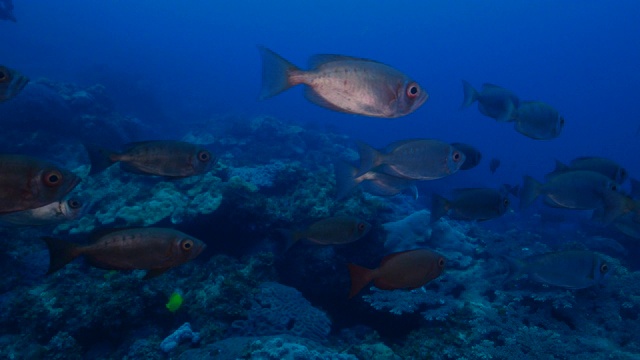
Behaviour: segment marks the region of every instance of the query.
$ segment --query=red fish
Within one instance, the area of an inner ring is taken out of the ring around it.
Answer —
[[[84,255],[91,265],[100,268],[112,270],[147,270],[146,279],[160,275],[169,269],[185,263],[195,258],[203,251],[206,246],[202,241],[176,230],[164,228],[133,228],[110,232],[99,237],[87,246],[49,237],[43,238],[47,245],[50,253],[50,263],[47,275],[60,269],[77,257]]]
[[[62,199],[80,182],[80,178],[71,172],[46,161],[23,155],[0,155],[0,214],[39,208]]]
[[[381,262],[380,267],[376,269],[368,269],[358,265],[352,264],[348,264],[351,280],[351,287],[349,298],[353,297],[361,291],[369,282],[374,281],[374,284],[377,288],[385,290],[404,289],[404,288],[413,289],[423,286],[432,280],[440,276],[445,267],[446,261],[440,254],[426,249],[418,249],[387,255]]]

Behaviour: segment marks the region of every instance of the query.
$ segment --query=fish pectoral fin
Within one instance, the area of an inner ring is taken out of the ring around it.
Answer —
[[[148,270],[146,274],[143,278],[143,280],[151,279],[160,275],[167,271],[167,270],[171,268],[167,267],[169,268],[164,268],[152,269]]]

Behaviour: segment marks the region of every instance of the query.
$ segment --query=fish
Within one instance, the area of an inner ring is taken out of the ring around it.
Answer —
[[[378,167],[377,171],[397,177],[414,180],[431,180],[441,178],[457,172],[464,162],[466,158],[464,153],[447,143],[432,139],[414,139],[410,140],[399,141],[388,146],[387,151],[383,153],[362,142],[358,142],[358,149],[360,156],[360,167],[356,177]]]
[[[620,232],[626,235],[635,239],[640,239],[640,215],[632,213],[629,213],[624,215],[617,218],[613,223],[613,227]]]
[[[415,186],[415,181],[407,179],[400,178],[376,171],[369,171],[359,176],[356,176],[358,172],[357,168],[347,163],[341,161],[334,164],[336,183],[336,199],[342,199],[359,184],[364,191],[377,196],[394,196],[406,190],[410,191],[415,200],[418,198],[418,192]]]
[[[369,223],[356,217],[348,216],[337,216],[326,218],[315,222],[306,229],[301,231],[279,230],[287,239],[287,250],[298,241],[304,239],[319,245],[329,245],[346,244],[354,242],[367,235],[371,228]]]
[[[12,12],[14,7],[12,0],[1,0],[0,3],[0,20],[8,20],[16,23],[16,19]]]
[[[482,156],[481,152],[472,146],[467,144],[461,143],[452,143],[451,145],[462,152],[465,156],[465,162],[460,166],[459,170],[468,170],[475,167],[480,163]]]
[[[500,160],[496,158],[492,158],[492,159],[490,162],[489,167],[491,174],[494,174],[500,166]]]
[[[542,184],[529,176],[524,176],[524,182],[520,197],[521,208],[525,208],[531,205],[538,196],[542,195],[547,205],[555,207],[583,210],[589,210],[603,207],[608,192],[617,192],[619,189],[619,185],[607,177],[599,173],[591,171],[578,170],[557,175],[553,177],[546,183]]]
[[[612,271],[611,265],[599,254],[591,251],[581,250],[569,250],[530,256],[523,259],[517,259],[505,256],[504,258],[509,264],[509,274],[504,283],[515,280],[523,275],[527,275],[529,279],[538,282],[567,289],[584,289],[601,283],[611,275]]]
[[[153,278],[172,268],[183,264],[197,257],[207,247],[204,242],[177,230],[166,228],[137,228],[123,229],[94,234],[89,244],[83,245],[51,237],[43,237],[50,253],[50,262],[47,275],[54,273],[78,257],[84,256],[90,265],[98,268],[110,270],[147,270],[145,279]]]
[[[406,289],[416,289],[439,277],[445,269],[446,261],[443,256],[433,251],[426,249],[417,249],[407,251],[389,254],[383,258],[379,267],[375,269],[369,269],[352,263],[348,264],[351,280],[351,287],[348,299],[352,298],[356,295],[369,283],[373,280],[376,287],[383,290]]]
[[[180,141],[164,140],[136,142],[125,145],[124,151],[118,152],[97,148],[88,148],[91,164],[90,176],[97,173],[116,163],[120,163],[121,167],[124,171],[138,174],[182,178],[204,173],[216,163],[217,159],[211,152],[199,145]]]
[[[628,171],[614,161],[606,158],[588,156],[590,157],[579,157],[572,160],[569,165],[567,165],[557,160],[556,159],[555,170],[545,176],[547,180],[557,175],[578,170],[584,170],[597,172],[609,178],[619,184],[622,184],[628,177]]]
[[[29,226],[50,225],[72,220],[81,216],[86,211],[87,206],[77,198],[71,197],[72,198],[59,200],[38,208],[26,210],[0,215],[0,224],[5,224],[9,226]]]
[[[508,197],[509,191],[502,189],[498,190],[490,188],[467,188],[465,189],[458,189],[454,191],[455,196],[453,200],[449,200],[437,194],[432,194],[432,202],[430,223],[433,223],[445,215],[457,220],[471,220],[484,221],[502,216],[509,209],[510,201]]]
[[[556,138],[559,136],[565,124],[565,118],[558,113],[558,111],[547,103],[537,101],[521,102],[515,115],[514,124],[515,130],[530,138],[538,140],[548,140]]]
[[[80,183],[81,179],[70,171],[44,160],[24,155],[0,154],[0,214],[3,214],[39,208],[62,199]]]
[[[485,83],[480,93],[469,83],[463,80],[463,85],[464,99],[461,107],[464,108],[468,107],[477,101],[479,111],[484,115],[492,118],[498,121],[505,122],[513,121],[516,117],[520,101],[518,97],[511,91],[496,85]]]
[[[260,100],[272,97],[298,84],[305,84],[305,98],[315,104],[339,112],[384,118],[395,118],[407,115],[417,110],[427,101],[429,95],[418,83],[406,75],[390,66],[371,60],[340,55],[314,55],[311,60],[311,70],[303,71],[270,49],[259,46],[263,66],[262,71],[262,85]]]
[[[25,76],[14,70],[0,64],[0,103],[8,100],[14,97],[22,91],[29,81],[29,78]]]

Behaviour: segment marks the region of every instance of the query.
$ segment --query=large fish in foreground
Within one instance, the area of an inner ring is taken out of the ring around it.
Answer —
[[[10,99],[17,95],[27,84],[30,79],[22,75],[18,72],[4,66],[0,65],[0,102],[2,102]]]
[[[373,281],[376,287],[383,290],[406,289],[413,289],[421,287],[439,276],[444,271],[446,260],[439,254],[427,249],[416,249],[387,255],[381,262],[380,267],[375,269],[368,269],[355,264],[348,264],[351,280],[351,289],[349,294],[349,298],[353,297],[363,289],[369,282]]]
[[[419,84],[401,72],[387,65],[370,60],[339,55],[316,55],[311,60],[311,70],[305,71],[300,69],[269,49],[263,47],[259,47],[263,62],[261,99],[266,99],[299,84],[306,84],[305,95],[308,100],[317,105],[340,112],[386,118],[396,118],[414,112],[428,99],[428,94]]]
[[[610,276],[612,270],[606,260],[600,255],[591,251],[577,250],[555,252],[531,256],[523,259],[518,259],[507,257],[504,258],[509,262],[510,272],[506,282],[516,279],[523,275],[528,275],[529,279],[537,282],[569,289],[581,289],[590,287],[600,283]]]
[[[396,142],[388,146],[384,154],[364,143],[357,143],[360,156],[360,168],[357,177],[379,166],[379,171],[397,177],[414,180],[431,180],[441,178],[457,172],[466,159],[464,153],[447,143],[432,139],[414,139]]]
[[[23,155],[0,155],[0,214],[22,211],[41,207],[62,199],[80,182],[80,178],[71,172],[44,160]]]
[[[88,207],[76,198],[70,198],[53,202],[47,205],[38,208],[26,210],[0,215],[0,225],[17,226],[31,226],[50,225],[72,220],[78,218]]]
[[[47,237],[43,238],[48,247],[50,255],[50,263],[47,275],[60,269],[79,256],[84,256],[92,266],[104,269],[115,270],[147,270],[146,279],[160,275],[169,269],[185,263],[195,258],[203,251],[206,246],[202,241],[176,230],[165,228],[133,228],[110,232],[96,238],[89,245],[82,245],[55,238]]]
[[[519,101],[518,97],[512,92],[506,89],[496,85],[485,83],[480,93],[469,83],[463,80],[463,86],[464,98],[462,106],[464,109],[477,101],[479,111],[484,115],[495,119],[502,122],[512,121],[516,118]]]
[[[90,174],[95,174],[116,163],[120,163],[121,169],[132,173],[170,177],[187,177],[204,173],[216,162],[215,157],[206,149],[199,145],[180,141],[161,140],[157,141],[136,142],[125,145],[125,151],[117,152],[101,149],[89,149],[89,155],[92,163]]]

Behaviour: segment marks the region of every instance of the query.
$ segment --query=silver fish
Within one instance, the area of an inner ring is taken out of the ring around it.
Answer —
[[[385,118],[394,118],[406,115],[415,111],[428,99],[428,94],[419,84],[401,72],[387,65],[370,60],[340,55],[316,55],[311,60],[311,70],[305,71],[300,69],[269,49],[263,47],[259,47],[263,62],[261,99],[266,99],[299,84],[306,84],[305,95],[308,100],[315,104],[332,110],[346,113]]]
[[[345,162],[336,162],[334,165],[336,179],[337,199],[340,199],[347,195],[356,186],[360,185],[364,191],[377,196],[394,196],[406,190],[410,191],[415,200],[418,198],[418,192],[413,180],[400,178],[376,171],[369,171],[359,176],[356,176],[358,172],[357,168]]]
[[[478,100],[478,110],[484,115],[495,119],[502,122],[512,121],[516,116],[519,103],[518,97],[512,92],[506,89],[496,85],[485,83],[480,93],[467,82],[463,80],[464,101],[461,107],[466,108]]]
[[[388,146],[384,154],[364,143],[358,142],[360,158],[360,168],[357,176],[364,174],[374,168],[380,167],[378,171],[397,177],[414,180],[431,180],[441,178],[457,172],[466,159],[464,153],[447,143],[432,139],[414,139],[396,142]]]
[[[541,102],[522,102],[518,108],[514,122],[515,129],[522,134],[531,138],[539,140],[548,140],[558,137],[563,128],[566,120],[560,115],[556,109],[545,103]]]
[[[514,280],[523,275],[527,275],[530,280],[554,286],[570,289],[581,289],[590,287],[600,283],[611,275],[611,267],[601,255],[590,251],[578,250],[570,250],[536,255],[521,259],[506,257],[505,258],[509,263],[510,271],[509,275],[505,282]]]
[[[600,157],[579,157],[571,161],[569,165],[567,165],[557,160],[556,161],[556,166],[553,172],[549,173],[545,177],[549,179],[557,175],[572,171],[581,170],[593,171],[601,174],[613,180],[619,184],[622,184],[628,176],[627,170],[612,160]]]
[[[69,221],[77,218],[86,211],[87,207],[83,202],[75,198],[70,198],[57,201],[35,209],[26,210],[0,215],[0,222],[12,226],[30,226],[47,225],[60,223],[65,221]]]

